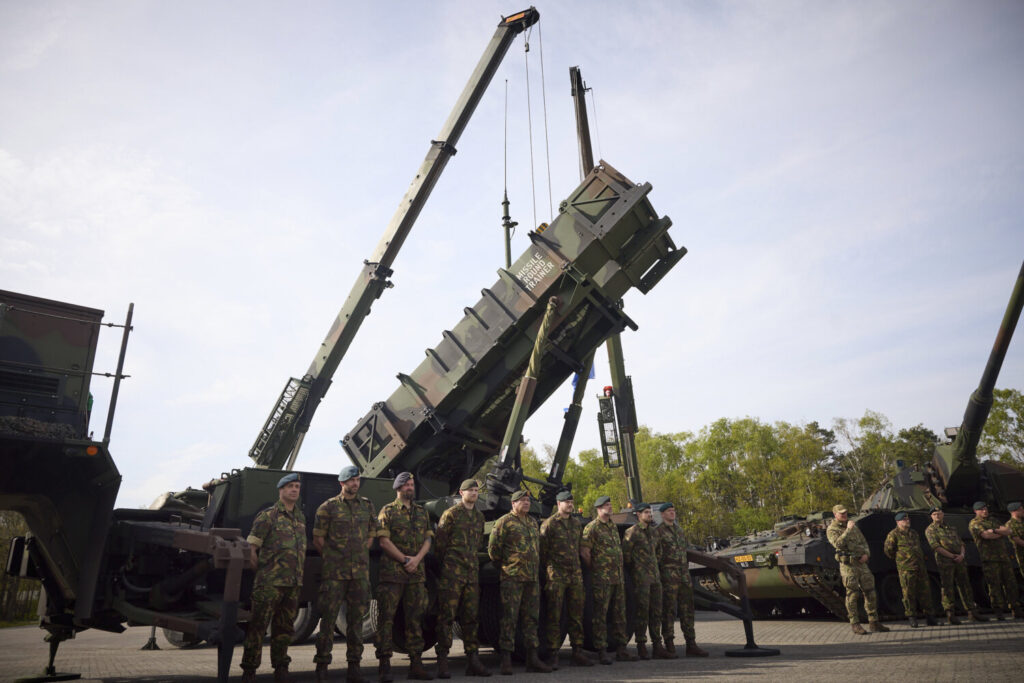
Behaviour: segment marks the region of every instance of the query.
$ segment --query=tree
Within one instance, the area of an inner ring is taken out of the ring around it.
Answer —
[[[995,389],[993,393],[994,401],[978,447],[979,459],[993,459],[1009,464],[1024,465],[1024,393],[1015,389]]]

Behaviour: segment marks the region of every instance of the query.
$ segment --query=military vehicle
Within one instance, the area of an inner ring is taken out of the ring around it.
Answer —
[[[978,388],[971,394],[960,428],[946,431],[952,442],[936,446],[932,461],[923,466],[906,467],[898,463],[899,470],[864,502],[855,520],[871,546],[870,568],[875,576],[881,612],[891,615],[903,615],[902,596],[895,565],[881,550],[886,536],[895,525],[894,516],[897,511],[908,511],[912,527],[922,536],[931,521],[929,511],[932,506],[943,507],[946,523],[956,528],[967,545],[966,558],[977,602],[986,604],[988,594],[983,590],[979,556],[967,528],[974,516],[971,506],[976,500],[985,500],[995,518],[1006,519],[1008,502],[1024,499],[1024,471],[995,461],[978,462],[977,447],[993,401],[993,389],[1024,304],[1024,269],[1022,265]],[[845,620],[847,615],[838,565],[824,532],[833,516],[831,511],[802,517],[796,516],[781,520],[773,529],[730,540],[728,547],[713,553],[743,566],[754,614],[758,616],[831,613]],[[736,587],[727,575],[698,567],[693,578],[705,588],[726,595],[736,595]],[[937,599],[938,573],[931,551],[924,553]]]

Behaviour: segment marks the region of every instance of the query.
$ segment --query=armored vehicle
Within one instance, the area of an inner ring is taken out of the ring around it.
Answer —
[[[871,546],[870,568],[875,576],[880,610],[891,615],[903,614],[902,595],[894,562],[881,552],[885,537],[895,525],[894,516],[897,511],[908,511],[912,526],[923,538],[925,529],[931,522],[929,511],[935,505],[945,510],[945,522],[958,530],[967,547],[966,558],[977,601],[985,602],[979,558],[967,527],[974,515],[971,506],[976,500],[985,500],[994,518],[1007,518],[1006,504],[1024,499],[1024,471],[996,461],[978,461],[977,446],[993,401],[993,389],[1024,304],[1024,269],[1022,265],[978,388],[971,394],[960,428],[947,430],[952,442],[936,446],[932,460],[924,466],[903,466],[864,502],[855,520]],[[715,555],[731,559],[745,569],[752,606],[758,616],[830,612],[843,619],[847,618],[838,565],[824,532],[832,517],[831,511],[783,520],[770,530],[733,540]],[[698,567],[693,576],[703,587],[726,595],[735,594],[736,588],[726,575]],[[924,553],[937,597],[938,573],[931,551]]]

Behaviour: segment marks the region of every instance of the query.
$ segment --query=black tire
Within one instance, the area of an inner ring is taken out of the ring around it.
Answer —
[[[902,597],[902,590],[899,579],[898,574],[893,572],[889,572],[876,579],[876,592],[878,603],[878,607],[881,614],[893,616],[902,616],[904,612]]]
[[[294,623],[294,628],[291,643],[296,645],[304,643],[308,641],[316,629],[319,623],[319,613],[314,603],[307,603],[299,606]]]
[[[366,615],[363,621],[361,634],[364,643],[373,641],[379,625],[379,607],[376,599],[370,599]],[[335,623],[335,628],[338,635],[345,637],[347,630],[346,607],[342,605]]]
[[[190,649],[198,647],[206,641],[199,639],[194,636],[185,634],[181,632],[163,628],[162,630],[165,640],[173,647],[180,649]]]

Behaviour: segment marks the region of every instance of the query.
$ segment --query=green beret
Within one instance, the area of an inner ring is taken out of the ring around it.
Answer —
[[[1012,512],[1017,510],[1022,507],[1022,502],[1012,502],[1007,505],[1007,511]]]
[[[670,509],[674,509],[674,505],[670,502],[666,502],[658,506],[658,511],[662,513]]]
[[[394,480],[393,487],[394,490],[398,490],[400,488],[413,478],[413,475],[409,472],[400,472]]]
[[[338,476],[339,481],[343,482],[356,477],[359,477],[360,475],[359,469],[353,465],[342,468]]]
[[[571,491],[561,491],[556,495],[556,500],[560,502],[569,501],[574,501],[573,495]]]
[[[511,501],[515,502],[525,497],[528,498],[530,495],[529,491],[521,489],[511,495]]]
[[[277,483],[277,488],[280,489],[289,483],[299,481],[299,476],[296,472],[292,472],[283,476]]]
[[[976,510],[986,509],[988,504],[983,501],[978,501],[973,504],[973,510],[978,511]]]
[[[478,481],[474,479],[467,479],[460,484],[459,490],[462,491],[468,490],[472,488],[480,488],[480,485]]]
[[[940,512],[942,511],[941,507],[933,507],[928,511],[931,513]]]
[[[637,504],[634,508],[637,513],[651,509],[650,508],[650,504],[642,502]]]
[[[902,511],[895,514],[895,520],[897,521],[901,521],[907,518],[907,513]]]
[[[610,496],[605,495],[599,497],[595,502],[594,507],[600,507],[611,502]]]

